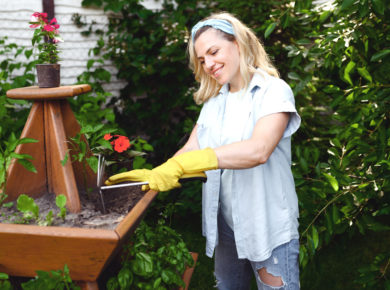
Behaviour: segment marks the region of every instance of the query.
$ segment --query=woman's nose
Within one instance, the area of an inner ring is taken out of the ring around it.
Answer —
[[[205,68],[206,66],[207,70],[210,70],[214,65],[214,61],[213,61],[209,58],[205,58]]]

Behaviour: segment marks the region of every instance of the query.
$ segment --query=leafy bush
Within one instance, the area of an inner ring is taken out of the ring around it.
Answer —
[[[118,289],[175,289],[179,286],[185,287],[185,285],[181,278],[187,266],[193,266],[193,259],[185,244],[179,234],[169,227],[165,225],[163,221],[160,220],[155,228],[150,227],[143,220],[140,224],[131,238],[129,244],[124,247],[124,253],[122,259],[122,267],[116,277],[111,277],[107,283],[107,289],[111,290]]]
[[[33,290],[37,289],[56,290],[64,290],[62,289],[71,290],[80,290],[80,287],[75,284],[72,280],[69,273],[69,268],[65,265],[63,270],[40,271],[36,271],[38,275],[33,279],[29,280],[21,285],[23,290]]]
[[[292,87],[295,95],[297,107],[302,118],[301,128],[293,138],[293,170],[299,197],[300,213],[301,250],[300,261],[303,268],[317,252],[328,244],[337,235],[355,236],[370,231],[389,230],[390,199],[389,192],[390,147],[389,101],[390,89],[389,8],[385,0],[338,0],[323,9],[313,5],[310,0],[292,2],[284,1],[261,3],[253,0],[245,1],[180,1],[176,6],[170,1],[164,1],[162,11],[148,11],[135,1],[130,2],[98,0],[83,0],[84,5],[97,5],[120,16],[111,19],[107,35],[111,41],[100,40],[94,52],[103,54],[102,59],[110,58],[119,70],[118,77],[128,81],[120,96],[112,97],[112,103],[120,104],[116,113],[118,122],[124,125],[124,130],[141,132],[152,140],[153,147],[157,148],[154,163],[158,164],[172,154],[180,145],[195,122],[198,109],[193,106],[191,97],[195,84],[187,66],[185,50],[188,31],[196,22],[213,11],[226,10],[237,15],[254,30],[264,42],[267,51],[273,58],[282,76]],[[184,192],[165,196],[163,202],[190,208],[191,200],[186,197]],[[378,288],[383,285],[385,279],[377,279]]]
[[[29,102],[22,100],[7,99],[6,92],[10,89],[33,85],[35,78],[33,71],[35,65],[35,61],[28,61],[32,54],[32,49],[27,49],[23,46],[19,46],[14,43],[8,43],[7,38],[6,37],[0,38],[0,54],[1,58],[0,67],[0,117],[1,121],[0,128],[1,138],[8,136],[13,132],[16,136],[20,135],[29,111]],[[18,56],[25,54],[27,60],[26,62],[18,60]],[[23,75],[15,76],[15,70],[23,70]]]

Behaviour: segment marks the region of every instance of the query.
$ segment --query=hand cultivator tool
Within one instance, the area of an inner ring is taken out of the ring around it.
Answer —
[[[97,188],[98,188],[101,201],[103,210],[103,213],[106,213],[105,203],[104,201],[103,190],[135,186],[147,185],[148,183],[147,181],[143,182],[124,182],[112,185],[102,185],[104,181],[105,164],[105,160],[103,156],[99,155],[98,161],[97,180]],[[190,174],[185,174],[179,179],[179,183],[195,180],[199,180],[206,183],[207,179],[206,175],[203,171],[198,173]]]

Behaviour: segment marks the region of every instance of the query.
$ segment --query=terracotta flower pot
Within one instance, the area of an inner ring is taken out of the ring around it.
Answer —
[[[46,88],[59,87],[60,85],[60,64],[37,64],[36,67],[37,71],[38,85],[41,88]]]

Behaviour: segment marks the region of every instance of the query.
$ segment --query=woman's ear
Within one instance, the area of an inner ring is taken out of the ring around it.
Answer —
[[[237,41],[235,40],[233,40],[233,42],[237,48],[238,50],[239,56],[240,54],[240,48]]]

